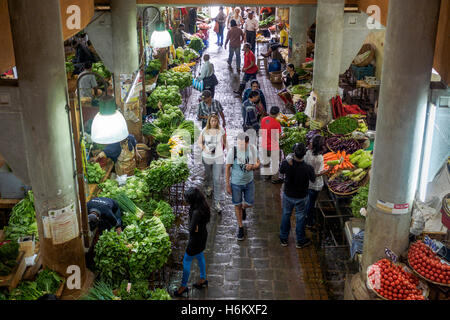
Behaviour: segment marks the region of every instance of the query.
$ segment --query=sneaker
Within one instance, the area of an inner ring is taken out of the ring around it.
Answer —
[[[244,229],[243,227],[239,227],[238,231],[237,240],[241,241],[244,240]]]
[[[219,213],[223,212],[222,211],[222,208],[220,204],[220,202],[216,202],[214,208],[215,211]]]
[[[246,209],[242,209],[242,219],[243,221],[246,220]]]
[[[288,246],[288,240],[284,239],[280,239],[281,246],[285,247]]]
[[[297,242],[296,244],[296,248],[300,249],[308,246],[312,244],[311,240],[308,238],[304,238],[306,239],[301,242]]]

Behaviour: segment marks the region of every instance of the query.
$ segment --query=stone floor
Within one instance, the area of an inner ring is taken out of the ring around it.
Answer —
[[[191,286],[199,277],[197,262],[193,262],[188,286],[191,288],[189,299],[328,299],[320,266],[319,257],[315,246],[296,250],[294,235],[291,231],[288,247],[281,247],[278,236],[281,219],[281,185],[275,185],[264,181],[260,175],[255,173],[255,205],[253,209],[248,210],[247,219],[244,223],[246,234],[245,241],[236,241],[237,223],[230,195],[226,194],[223,213],[219,216],[213,209],[211,220],[208,226],[209,237],[205,252],[207,267],[208,288],[199,291]],[[219,84],[216,88],[215,98],[223,104],[228,132],[242,127],[241,101],[233,92],[239,85],[240,74],[237,73],[233,62],[233,70],[229,70],[227,63],[228,51],[214,44],[216,35],[211,35],[210,46],[206,51],[211,57],[210,61],[214,64]],[[188,236],[185,227],[187,220],[185,215],[174,232],[177,236],[177,244],[172,257],[174,266],[178,268],[170,273],[169,288],[171,292],[179,286],[182,274],[182,259]],[[265,95],[268,107],[278,105],[284,109],[282,101],[276,94],[277,89],[269,80],[264,71],[258,74],[258,80]],[[190,162],[191,174],[188,184],[202,187],[204,174],[203,165]],[[186,117],[195,121],[200,92],[193,90],[186,105]],[[235,139],[232,133],[227,136],[229,144]],[[295,228],[295,222],[292,218],[292,228]]]

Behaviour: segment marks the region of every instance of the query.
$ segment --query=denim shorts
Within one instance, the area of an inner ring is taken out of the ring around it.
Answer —
[[[244,203],[250,206],[253,206],[254,202],[254,196],[255,188],[254,181],[251,181],[251,182],[245,185],[236,185],[231,183],[232,195],[232,201],[233,205],[237,206],[242,204]],[[244,197],[242,197],[242,194],[244,194]]]

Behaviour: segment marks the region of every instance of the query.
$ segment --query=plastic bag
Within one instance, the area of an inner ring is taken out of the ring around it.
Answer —
[[[193,79],[193,83],[192,84],[193,88],[199,91],[203,91],[204,87],[203,80],[200,80],[200,81],[196,79]]]
[[[117,176],[116,181],[118,182],[119,186],[122,186],[126,184],[127,179],[127,175],[125,174],[126,175]]]

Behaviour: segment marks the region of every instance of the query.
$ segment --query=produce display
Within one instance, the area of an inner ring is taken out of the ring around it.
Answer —
[[[198,59],[200,57],[199,53],[195,50],[189,47],[185,49],[184,48],[183,54],[183,58],[185,63],[187,63],[194,60]],[[202,43],[203,45],[203,40]]]
[[[181,64],[171,69],[172,71],[179,72],[191,72],[190,66],[188,64],[184,63],[182,64]]]
[[[153,76],[159,73],[160,70],[162,65],[160,60],[158,59],[153,59],[152,61],[151,59],[145,70],[145,73],[148,74],[153,75]]]
[[[369,186],[364,186],[360,188],[356,194],[352,199],[350,206],[352,211],[353,216],[357,218],[361,218],[363,217],[360,212],[361,207],[362,208],[367,208],[369,190]]]
[[[205,23],[200,23],[202,24],[199,24],[198,28],[200,29],[209,30],[210,28],[210,26],[209,25]]]
[[[12,210],[9,220],[8,225],[4,228],[5,234],[5,238],[8,240],[17,241],[21,237],[26,236],[30,236],[34,235],[38,241],[38,232],[36,220],[36,215],[34,207],[34,199],[33,192],[30,190],[25,198],[15,205]]]
[[[267,27],[272,24],[275,20],[275,16],[273,15],[271,16],[270,16],[266,19],[263,20],[259,22],[259,27],[262,28]]]
[[[449,263],[442,259],[428,247],[423,241],[418,241],[412,244],[408,252],[408,261],[411,267],[419,274],[426,279],[433,282],[438,283],[445,285],[450,285],[450,263]]]
[[[91,184],[98,184],[104,177],[106,173],[105,170],[103,170],[98,162],[93,163],[89,162],[88,162],[86,167],[88,183]]]
[[[358,150],[362,148],[361,147],[360,143],[356,140],[352,138],[348,138],[341,136],[334,136],[327,139],[326,142],[327,147],[332,151],[339,150],[344,151],[348,154],[352,154]]]
[[[189,176],[189,169],[187,164],[185,160],[181,159],[164,159],[156,160],[152,161],[149,168],[136,174],[145,178],[151,192],[160,192],[168,188],[173,185],[186,181]]]
[[[93,72],[97,73],[105,79],[107,79],[111,77],[111,72],[104,66],[103,62],[100,61],[92,64],[92,72]]]
[[[17,258],[19,254],[19,246],[18,242],[14,241],[11,241],[0,244],[0,276],[5,276],[9,275],[17,264]]]
[[[339,151],[335,152],[330,152],[323,155],[324,161],[324,169],[327,170],[331,167],[333,167],[329,174],[333,174],[342,169],[352,169],[355,167],[350,161],[350,156],[344,151]]]
[[[194,36],[191,40],[188,46],[188,48],[190,48],[194,50],[198,53],[202,50],[205,46],[203,42],[203,40],[196,36]]]
[[[57,273],[49,269],[43,269],[38,275],[34,281],[24,281],[19,284],[17,288],[13,289],[9,297],[10,300],[35,300],[42,296],[46,294],[55,294],[58,290],[61,285],[63,278]]]
[[[122,193],[132,200],[137,202],[140,201],[144,201],[150,194],[149,188],[145,180],[135,175],[128,178],[124,186],[119,187],[117,181],[113,180],[108,180],[98,185],[101,191],[98,196],[116,199],[118,195]]]
[[[183,124],[184,119],[184,115],[180,109],[180,108],[169,105],[165,105],[156,113],[157,119],[150,123],[148,122],[143,125],[142,131],[144,135],[148,135],[153,137],[158,142],[163,144],[167,144],[171,136],[178,127]],[[159,147],[161,152],[168,150],[170,151],[170,146],[168,147]]]
[[[312,130],[308,132],[306,136],[306,144],[308,145],[312,142],[313,138],[317,135],[319,135],[323,136],[323,134],[321,130]]]
[[[373,157],[371,151],[364,151],[360,149],[354,153],[349,157],[351,163],[357,167],[362,169],[366,169],[371,167]]]
[[[180,90],[182,90],[192,85],[192,75],[190,71],[186,72],[179,72],[172,70],[168,70],[161,73],[160,74],[158,78],[157,83],[160,85],[173,85],[178,86]]]
[[[386,299],[391,300],[425,300],[424,291],[419,284],[419,279],[412,273],[404,269],[407,269],[399,265],[395,265],[390,261],[386,259],[383,259],[368,267],[368,285],[380,295]]]
[[[158,217],[161,221],[166,229],[167,230],[169,230],[173,225],[174,220],[175,222],[175,216],[173,212],[173,210],[169,203],[166,202],[162,200],[161,201],[157,201],[152,199],[151,198],[149,202],[149,206],[151,209],[152,215]]]
[[[167,105],[178,106],[182,104],[182,98],[180,92],[179,94],[180,88],[175,85],[170,85],[168,86],[159,86],[155,88],[147,100],[147,106],[152,107],[150,108],[156,109],[158,105],[158,102],[160,102],[164,105],[169,104]]]
[[[169,140],[168,145],[170,149],[170,154],[181,156],[186,155],[189,150],[189,144],[184,140],[182,136],[178,135],[173,135]]]
[[[189,133],[191,137],[191,144],[194,143],[195,135],[195,125],[193,121],[189,120],[184,120],[179,126],[177,129],[178,130],[187,130]]]
[[[308,130],[304,128],[294,127],[292,128],[285,128],[284,127],[282,136],[280,138],[280,147],[284,154],[287,155],[293,152],[293,148],[296,143],[301,143],[299,142],[305,143],[306,141],[306,135],[308,132]]]
[[[355,118],[346,116],[345,117],[341,117],[335,120],[328,125],[328,129],[331,133],[335,134],[344,135],[351,133],[357,129],[358,127],[358,122]]]
[[[106,283],[102,281],[97,281],[94,285],[85,296],[82,297],[81,300],[97,300],[95,301],[102,300],[120,300],[120,298],[114,294],[113,288]]]
[[[66,61],[65,64],[66,69],[66,73],[71,74],[73,73],[74,69],[74,64],[70,61]]]
[[[311,88],[307,88],[305,85],[299,84],[298,85],[294,85],[290,90],[291,93],[294,94],[300,95],[303,97],[301,98],[306,98],[310,94],[312,90]]]
[[[364,121],[360,121],[359,120],[358,125],[357,131],[359,131],[363,133],[366,133],[368,130],[368,128],[365,122]]]

